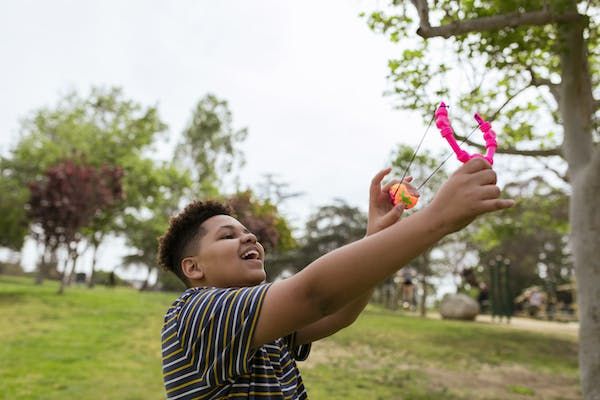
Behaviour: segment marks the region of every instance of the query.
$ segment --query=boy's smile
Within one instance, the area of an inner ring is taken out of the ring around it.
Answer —
[[[240,257],[244,260],[258,266],[262,268],[263,266],[263,261],[264,263],[263,256],[259,248],[257,245],[252,245],[242,253]]]

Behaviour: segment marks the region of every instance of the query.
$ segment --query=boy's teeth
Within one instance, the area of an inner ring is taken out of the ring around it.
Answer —
[[[252,255],[258,256],[258,252],[254,250],[250,250],[242,255],[242,258],[246,259]]]

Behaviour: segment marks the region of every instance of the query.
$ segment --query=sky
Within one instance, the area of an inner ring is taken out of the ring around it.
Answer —
[[[267,173],[305,195],[286,203],[284,211],[297,227],[318,207],[339,198],[366,211],[369,181],[376,172],[387,165],[391,151],[400,143],[416,146],[426,128],[418,114],[393,109],[393,99],[382,95],[387,88],[387,60],[402,50],[384,37],[370,31],[360,13],[385,4],[377,1],[340,0],[287,2],[274,0],[170,1],[1,1],[0,7],[0,152],[5,155],[19,138],[20,121],[37,108],[55,106],[60,97],[74,89],[85,97],[92,86],[121,86],[126,96],[146,105],[157,105],[161,118],[169,125],[167,141],[155,156],[166,159],[189,120],[196,102],[209,92],[229,102],[235,128],[248,128],[249,134],[242,147],[247,163],[239,175],[242,186],[255,188]],[[125,249],[118,241],[101,252],[100,263],[108,268],[117,264]],[[35,246],[29,243],[23,256],[26,267],[33,268]],[[423,146],[430,149],[444,145],[438,135],[430,133]]]

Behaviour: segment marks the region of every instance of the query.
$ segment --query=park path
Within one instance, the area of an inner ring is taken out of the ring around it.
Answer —
[[[578,337],[579,327],[579,322],[561,322],[541,320],[528,318],[516,317],[511,318],[509,325],[504,320],[501,324],[497,318],[494,323],[490,315],[478,315],[476,321],[483,323],[506,326],[509,329],[518,329],[539,332],[557,334],[563,334],[575,337]]]
[[[518,317],[512,317],[509,324],[504,318],[500,323],[497,317],[495,321],[492,321],[491,315],[478,315],[476,319],[475,323],[490,324],[508,329],[517,329],[543,333],[565,335],[577,338],[579,329],[579,322],[560,322]],[[440,313],[428,312],[427,317],[435,319],[441,319]]]

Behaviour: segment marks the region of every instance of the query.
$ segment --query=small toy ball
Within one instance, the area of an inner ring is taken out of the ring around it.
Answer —
[[[405,209],[411,209],[416,205],[418,201],[418,197],[411,195],[404,184],[396,183],[390,187],[389,192],[390,199],[394,206],[399,205],[397,204],[402,203],[405,205]]]

